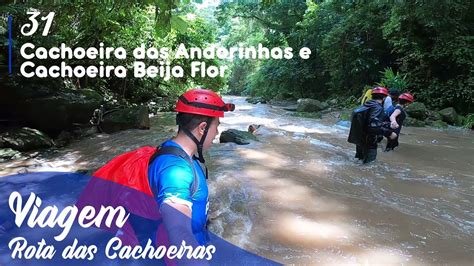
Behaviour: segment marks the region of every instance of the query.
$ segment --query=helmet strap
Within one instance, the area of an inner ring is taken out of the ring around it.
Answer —
[[[202,137],[200,141],[196,138],[192,132],[185,128],[182,128],[182,129],[189,138],[196,144],[198,153],[198,157],[194,156],[193,155],[193,159],[198,159],[200,163],[201,161],[204,165],[205,161],[203,154],[203,146],[209,130],[211,122],[212,122],[212,118],[211,117],[207,119],[206,124],[207,124]]]

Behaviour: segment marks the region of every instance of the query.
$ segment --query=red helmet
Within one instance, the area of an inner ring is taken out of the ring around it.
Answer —
[[[408,93],[404,93],[399,96],[399,100],[401,99],[406,100],[410,102],[414,102],[414,98],[412,94]]]
[[[390,95],[389,94],[389,92],[387,88],[383,87],[374,87],[376,88],[372,89],[372,94],[382,94],[386,96]]]
[[[202,115],[212,117],[224,117],[224,112],[228,111],[232,111],[235,109],[235,105],[230,103],[225,103],[220,96],[216,93],[210,90],[202,89],[192,89],[179,96],[176,106],[175,110],[176,112]]]

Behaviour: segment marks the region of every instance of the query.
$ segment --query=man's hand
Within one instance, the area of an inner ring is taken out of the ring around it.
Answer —
[[[396,121],[392,121],[390,126],[391,126],[392,129],[396,129],[400,126],[399,125]]]
[[[398,135],[394,132],[393,131],[389,137],[389,139],[394,140],[392,139],[396,139]]]

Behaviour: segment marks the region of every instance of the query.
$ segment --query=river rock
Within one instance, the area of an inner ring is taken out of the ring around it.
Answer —
[[[408,115],[413,118],[420,120],[424,120],[427,118],[428,112],[428,111],[424,103],[420,102],[415,102],[411,104],[405,109]]]
[[[102,97],[93,90],[83,89],[74,92],[62,93],[57,95],[45,97],[29,99],[25,100],[25,104],[20,112],[27,123],[40,130],[55,135],[66,129],[72,128],[73,124],[88,124],[94,110],[99,107]]]
[[[55,139],[54,141],[57,147],[63,147],[70,143],[74,138],[73,134],[71,132],[67,131],[62,131]]]
[[[0,148],[0,162],[3,162],[9,160],[16,159],[21,157],[21,153],[18,151],[14,150],[10,148]]]
[[[306,98],[302,98],[297,100],[297,111],[300,112],[317,112],[327,108],[328,107],[327,103],[325,103],[315,99]]]
[[[99,125],[104,132],[109,133],[117,132],[117,131],[129,129],[150,129],[150,122],[148,110],[147,106],[138,106],[136,107],[126,108],[113,111],[104,115],[103,122]]]
[[[328,101],[328,104],[332,106],[336,106],[338,104],[338,100],[336,99],[332,99]]]
[[[441,120],[437,120],[433,121],[430,121],[428,124],[433,127],[438,128],[447,128],[448,126],[449,125],[445,122]]]
[[[422,121],[411,117],[407,117],[404,122],[405,125],[407,126],[418,127],[422,127],[426,125],[425,121]]]
[[[442,118],[441,114],[437,111],[429,111],[428,118],[428,119],[433,121],[442,120]]]
[[[252,141],[257,141],[257,138],[251,133],[244,131],[234,129],[230,129],[221,133],[220,138],[220,142],[222,143],[233,142],[240,145],[244,145],[248,144]]]
[[[46,148],[53,146],[54,142],[46,135],[38,130],[30,128],[24,127],[19,129],[14,129],[0,134],[0,147],[5,148],[9,148],[20,151],[28,151],[37,149]]]
[[[256,104],[260,103],[265,104],[268,102],[262,97],[249,97],[251,98],[246,98],[246,101],[252,104]]]
[[[442,120],[448,123],[449,124],[455,125],[459,125],[463,122],[460,121],[462,120],[458,115],[456,111],[453,107],[449,107],[439,111],[440,115],[442,116]]]
[[[288,106],[283,108],[283,110],[287,111],[296,112],[297,110],[297,106],[295,105],[291,105],[293,106]]]

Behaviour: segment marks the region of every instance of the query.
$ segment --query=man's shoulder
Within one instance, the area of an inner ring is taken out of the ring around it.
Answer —
[[[186,160],[182,158],[177,154],[167,153],[162,154],[156,158],[150,163],[149,168],[153,175],[164,171],[181,173],[188,172],[192,174],[192,169],[190,165]],[[174,142],[170,140],[163,142],[160,148],[167,147],[175,147],[179,148],[181,147]]]
[[[152,168],[156,170],[164,170],[170,168],[175,168],[173,167],[180,168],[191,169],[191,167],[187,161],[177,155],[171,154],[163,154],[157,158],[150,164],[150,168]]]
[[[150,182],[160,182],[163,186],[176,188],[181,187],[188,187],[193,182],[194,178],[194,174],[193,170],[189,164],[183,159],[177,156],[171,154],[167,154],[161,156],[154,161],[150,166],[148,171],[149,177]]]
[[[150,163],[150,167],[153,166],[166,166],[164,167],[173,166],[185,166],[190,164],[185,160],[186,159],[181,158],[180,153],[176,152],[177,151],[173,152],[168,151],[163,154],[160,155],[154,160]],[[160,145],[159,149],[168,148],[178,148],[174,150],[182,149],[178,144],[171,140],[167,140]]]
[[[366,108],[372,111],[374,110],[383,109],[383,108],[382,104],[381,104],[375,100],[370,100],[368,101],[363,105],[366,107]]]

